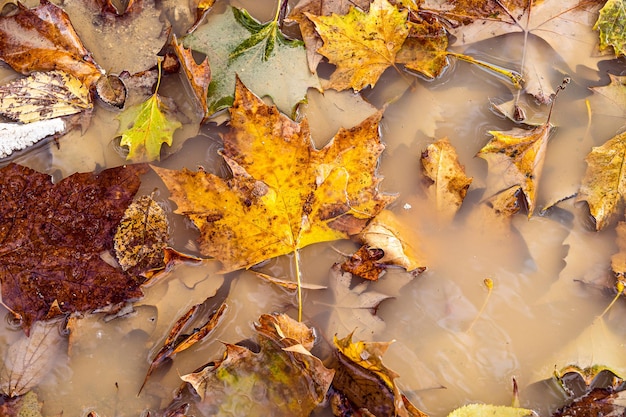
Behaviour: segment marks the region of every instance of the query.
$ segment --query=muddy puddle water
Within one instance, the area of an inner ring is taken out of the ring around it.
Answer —
[[[562,404],[563,396],[548,380],[554,371],[572,363],[584,367],[602,363],[626,375],[626,350],[624,346],[626,304],[621,300],[601,319],[596,319],[611,301],[610,258],[617,250],[613,228],[596,234],[586,208],[569,199],[529,218],[523,211],[514,216],[510,224],[497,221],[485,210],[484,200],[498,191],[497,178],[491,178],[485,161],[474,156],[490,140],[489,130],[509,130],[515,124],[494,112],[491,104],[511,101],[517,93],[508,81],[470,64],[454,61],[439,80],[427,81],[389,68],[375,88],[364,92],[365,100],[350,92],[309,92],[308,104],[303,105],[299,116],[308,118],[317,147],[323,146],[340,127],[351,127],[386,104],[381,131],[386,148],[380,161],[381,190],[400,195],[390,208],[402,220],[424,254],[427,270],[415,277],[399,269],[390,269],[379,282],[363,283],[354,277],[360,291],[381,293],[391,297],[380,304],[376,316],[353,310],[359,300],[329,283],[329,269],[357,247],[348,241],[312,245],[301,250],[305,282],[330,287],[324,290],[305,290],[304,313],[306,323],[316,328],[319,340],[314,353],[326,355],[334,334],[343,337],[355,329],[355,338],[382,341],[394,340],[383,361],[400,375],[398,382],[412,403],[433,417],[445,417],[451,410],[471,402],[511,405],[514,377],[519,387],[521,405],[546,415]],[[181,265],[175,267],[145,289],[145,298],[134,304],[134,313],[107,322],[99,314],[81,316],[67,341],[70,355],[61,355],[52,373],[36,388],[46,416],[85,416],[92,410],[100,416],[137,416],[156,411],[169,403],[181,382],[179,377],[222,355],[224,341],[235,343],[254,334],[252,324],[262,313],[281,311],[295,315],[295,295],[260,280],[251,271],[220,275],[218,265]],[[555,88],[566,74],[572,81],[559,96],[551,120],[558,127],[552,135],[538,192],[539,209],[576,193],[586,166],[584,159],[591,147],[602,144],[618,132],[624,121],[597,105],[589,112],[586,99],[594,100],[588,87],[608,84],[607,71],[620,75],[624,61],[605,61],[595,70],[573,64],[547,81]],[[113,141],[117,127],[114,112],[97,107],[92,125],[84,132],[18,154],[12,159],[58,178],[79,171],[89,171],[125,163]],[[428,144],[447,136],[473,181],[462,207],[452,223],[441,222],[426,194],[418,157]],[[178,355],[172,363],[153,373],[141,394],[137,395],[151,359],[160,348],[170,327],[184,311],[214,295],[205,306],[212,309],[225,299],[229,307],[224,319],[209,339]],[[218,153],[223,127],[189,125],[175,134],[181,149],[159,163],[166,168],[195,168],[200,165],[215,173],[227,173]],[[140,195],[155,191],[156,199],[169,211],[174,248],[193,253],[198,232],[189,223],[175,214],[164,185],[151,173],[145,176]],[[521,36],[508,35],[475,45],[469,54],[515,69],[519,66]],[[233,5],[246,7],[258,19],[269,19],[274,15],[273,1],[232,1]],[[292,259],[285,257],[267,262],[261,269],[276,276],[293,277]],[[177,76],[167,78],[161,94],[175,96],[184,114],[188,100]],[[0,330],[0,345],[4,349],[22,333],[7,324]],[[528,112],[544,122],[549,109],[521,97]],[[12,78],[12,71],[1,68],[0,79]],[[483,280],[492,279],[493,289],[489,296]]]

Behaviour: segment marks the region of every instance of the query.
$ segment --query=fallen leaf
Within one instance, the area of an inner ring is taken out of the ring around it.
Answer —
[[[12,123],[0,123],[0,158],[4,158],[10,155],[15,151],[24,149],[35,144],[44,138],[59,134],[64,133],[66,129],[66,124],[62,119],[56,118],[26,124]]]
[[[60,70],[70,74],[77,78],[88,88],[96,82],[104,72],[91,57],[90,53],[83,45],[72,25],[68,16],[62,9],[46,0],[42,0],[41,4],[30,10],[18,2],[18,12],[10,16],[0,16],[0,58],[8,64],[15,70],[26,75],[35,71],[41,71]]]
[[[594,94],[591,98],[592,105],[594,112],[620,118],[620,120],[626,116],[626,76],[616,75],[609,73],[610,82],[607,86],[590,87]],[[598,102],[598,98],[603,99]]]
[[[334,370],[333,387],[342,393],[359,409],[365,409],[374,416],[426,417],[426,414],[418,410],[403,396],[394,380],[400,375],[383,365],[382,357],[392,342],[366,342],[360,341],[352,342],[352,333],[342,339],[334,338],[334,344],[336,348]]]
[[[617,238],[616,236],[616,241],[618,248],[618,252],[611,257],[611,268],[616,277],[619,281],[626,282],[626,222],[619,222],[616,228]]]
[[[0,114],[13,120],[26,123],[70,115],[93,108],[89,91],[79,80],[70,74],[59,71],[51,71],[47,72],[36,72],[25,78],[22,78],[0,86]]]
[[[408,22],[409,32],[407,37],[396,57],[396,62],[403,64],[406,68],[417,72],[428,78],[438,78],[449,65],[448,56],[451,54],[447,51],[448,45],[448,33],[438,19],[421,19],[417,22],[412,21]]]
[[[348,13],[351,7],[356,7],[366,12],[369,10],[371,0],[305,0],[297,3],[291,11],[289,15],[289,19],[298,23],[303,40],[306,46],[307,56],[310,72],[315,73],[318,65],[323,56],[316,51],[323,45],[323,41],[315,28],[315,24],[306,16],[309,14],[316,16],[329,16],[333,14],[344,15]]]
[[[141,296],[140,286],[141,281],[104,262],[99,253],[112,249],[115,229],[140,185],[139,176],[146,171],[145,165],[132,165],[105,170],[98,174],[77,173],[53,185],[49,176],[13,163],[0,170],[0,198],[3,202],[0,211],[0,278],[3,303],[21,317],[24,330],[28,333],[33,322],[45,317],[55,299],[64,312],[82,311],[117,303]]]
[[[260,348],[257,354],[239,345],[227,344],[223,359],[210,363],[198,372],[181,376],[182,380],[191,384],[202,400],[202,407],[210,407],[218,414],[232,413],[249,416],[309,416],[315,407],[323,401],[332,380],[334,372],[324,367],[321,360],[309,353],[307,346],[311,347],[314,339],[312,330],[282,314],[262,315],[255,327],[257,333],[256,338]]]
[[[515,417],[538,416],[535,412],[531,410],[522,408],[485,404],[469,404],[455,410],[448,415],[448,417],[486,417],[490,416],[507,417]]]
[[[174,355],[183,351],[189,348],[209,335],[219,323],[223,314],[227,310],[227,305],[223,304],[215,311],[210,314],[207,321],[199,327],[193,328],[190,334],[183,334],[183,332],[189,330],[189,325],[197,321],[197,314],[202,304],[195,304],[184,314],[179,318],[171,329],[162,347],[152,360],[143,382],[139,390],[141,392],[149,377],[154,371],[159,366],[169,359],[173,359]]]
[[[37,394],[33,391],[30,391],[19,397],[12,398],[0,405],[0,415],[7,417],[42,417],[41,411],[43,403],[38,400]]]
[[[510,48],[519,47],[519,64],[522,68],[526,91],[542,103],[549,103],[555,91],[551,85],[562,77],[563,72],[572,71],[566,68],[559,69],[554,64],[554,52],[567,63],[575,63],[596,69],[599,61],[603,58],[596,53],[598,41],[597,34],[592,28],[603,0],[551,0],[536,2],[529,0],[487,0],[467,1],[425,0],[420,7],[431,12],[436,11],[445,21],[454,22],[447,27],[455,39],[451,46],[464,46],[506,34],[512,41]]]
[[[424,175],[430,180],[430,184],[428,188],[428,196],[435,204],[438,217],[445,221],[450,222],[460,207],[465,197],[472,180],[472,178],[466,176],[464,168],[459,162],[456,150],[446,137],[428,145],[426,150],[422,152],[421,159]]]
[[[169,225],[167,217],[162,207],[149,196],[143,196],[132,202],[126,210],[117,228],[114,238],[114,249],[117,261],[124,271],[128,271],[134,275],[138,275],[148,270],[161,269],[165,267],[165,250],[169,237]]]
[[[212,76],[208,97],[209,115],[232,105],[237,76],[249,88],[261,97],[269,96],[280,110],[288,114],[293,114],[297,105],[305,99],[308,87],[320,89],[319,81],[316,76],[308,71],[305,51],[301,41],[287,39],[280,31],[276,20],[263,24],[258,22],[243,9],[229,7],[224,13],[210,15],[206,23],[184,38],[182,42],[185,46],[207,55],[211,66]]]
[[[372,281],[377,281],[386,269],[386,265],[380,262],[379,262],[385,254],[383,250],[375,248],[370,248],[365,245],[363,245],[353,254],[341,264],[341,270],[364,279]]]
[[[626,23],[626,9],[624,4],[624,0],[608,0],[600,10],[598,18],[593,28],[594,30],[598,30],[600,34],[600,50],[604,50],[610,47],[612,47],[616,56],[626,55],[626,34],[624,30]]]
[[[172,199],[178,206],[175,212],[189,217],[200,230],[200,250],[203,255],[215,257],[222,262],[224,271],[248,268],[264,260],[293,252],[312,243],[346,238],[361,231],[366,222],[393,200],[393,196],[380,194],[376,188],[380,179],[374,174],[378,158],[383,149],[378,137],[378,123],[382,114],[377,113],[350,130],[343,129],[320,151],[312,147],[306,118],[300,124],[279,113],[275,107],[269,107],[238,82],[235,102],[231,110],[231,131],[225,135],[223,156],[233,172],[233,178],[226,180],[206,172],[176,171],[153,167],[170,191]]]
[[[52,370],[59,360],[59,355],[66,349],[65,338],[61,332],[62,318],[38,321],[32,325],[29,337],[22,333],[20,338],[9,346],[5,353],[0,371],[0,388],[3,394],[9,397],[14,397],[23,395],[39,384]]]
[[[160,77],[155,92],[145,101],[123,111],[118,117],[120,124],[119,132],[121,136],[120,145],[128,147],[128,153],[126,159],[138,162],[144,162],[160,160],[161,146],[165,144],[171,146],[174,132],[183,125],[169,113],[166,105],[158,92]]]
[[[617,135],[598,147],[593,147],[591,151],[586,157],[587,169],[576,201],[584,201],[588,203],[590,212],[595,220],[596,231],[606,227],[615,216],[623,201],[626,191],[626,172],[624,168],[626,152],[626,132]]]
[[[184,48],[178,41],[175,35],[173,35],[171,44],[177,56],[187,80],[191,86],[191,90],[199,105],[202,116],[205,121],[209,111],[207,101],[207,96],[211,78],[211,72],[208,59],[207,57],[199,64],[197,64],[192,54],[191,50]]]
[[[128,93],[128,89],[120,77],[111,74],[107,74],[99,79],[96,83],[96,93],[98,98],[104,103],[115,108],[120,109],[124,107]]]
[[[369,9],[368,14],[354,7],[345,15],[317,16],[306,14],[309,19],[313,21],[324,43],[317,51],[329,59],[330,63],[336,65],[336,69],[331,75],[329,87],[338,90],[344,90],[350,88],[358,91],[369,85],[374,86],[385,69],[395,64],[397,54],[409,33],[407,21],[408,10],[400,11],[386,0],[374,0]]]
[[[529,217],[533,214],[536,203],[536,190],[541,174],[546,150],[552,127],[549,120],[542,125],[531,130],[516,128],[506,132],[496,131],[489,132],[493,137],[490,142],[481,149],[476,155],[488,161],[490,177],[496,180],[495,188],[501,190],[519,186],[523,192]]]

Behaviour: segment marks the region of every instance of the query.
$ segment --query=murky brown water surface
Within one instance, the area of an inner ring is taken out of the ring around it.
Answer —
[[[509,101],[516,94],[506,81],[466,63],[453,62],[447,72],[437,81],[426,81],[389,69],[374,90],[364,92],[366,102],[350,92],[321,94],[312,90],[300,114],[309,118],[315,142],[321,147],[339,127],[351,127],[388,102],[381,129],[386,149],[381,160],[382,190],[400,193],[391,209],[404,221],[425,254],[428,270],[415,278],[400,270],[392,269],[377,283],[364,284],[366,290],[393,296],[381,304],[376,317],[356,318],[336,289],[305,291],[304,312],[306,322],[317,328],[320,342],[317,348],[323,355],[334,333],[342,337],[356,328],[356,337],[368,340],[395,340],[385,357],[385,363],[400,374],[399,384],[416,406],[434,417],[446,416],[451,410],[472,401],[506,405],[512,402],[512,378],[519,383],[522,405],[547,413],[563,398],[545,382],[555,369],[573,363],[583,366],[606,364],[626,375],[623,317],[626,307],[620,300],[602,320],[594,320],[610,302],[612,294],[600,289],[610,274],[610,256],[617,251],[612,230],[593,233],[586,209],[568,200],[538,216],[515,215],[510,228],[493,221],[484,214],[482,200],[498,190],[484,160],[473,157],[489,139],[488,130],[508,130],[513,123],[493,113],[489,102]],[[294,312],[295,296],[257,279],[250,271],[220,276],[216,266],[179,265],[148,288],[132,315],[106,322],[101,315],[87,315],[79,320],[69,340],[70,357],[59,357],[57,367],[37,389],[46,415],[84,416],[93,409],[101,416],[134,416],[166,405],[180,384],[180,376],[221,355],[221,341],[236,342],[252,335],[252,323],[261,314],[274,311]],[[597,70],[570,65],[571,85],[560,95],[551,121],[558,127],[548,146],[546,164],[539,188],[539,208],[575,193],[585,169],[584,158],[591,148],[605,142],[620,129],[624,121],[597,105],[589,115],[585,102],[591,95],[588,86],[608,84],[607,71],[619,74],[624,68],[623,61],[606,62]],[[124,163],[115,145],[116,114],[100,107],[84,136],[77,133],[17,155],[13,160],[58,177]],[[446,135],[454,145],[473,182],[463,206],[452,224],[441,225],[424,192],[418,157],[428,144]],[[215,305],[225,299],[230,307],[223,322],[209,339],[177,356],[172,365],[154,373],[140,396],[136,396],[151,358],[160,347],[169,328],[182,312],[215,293]],[[220,174],[226,171],[218,156],[220,127],[190,125],[175,134],[181,149],[160,164],[172,168],[203,166]],[[307,247],[301,251],[306,282],[329,286],[328,269],[356,247],[348,241]],[[519,64],[520,36],[509,35],[472,46],[471,54],[515,69]],[[197,233],[186,221],[171,214],[175,248],[191,250]],[[260,20],[273,17],[273,2],[231,1],[246,8]],[[150,173],[141,189],[145,194],[157,188],[157,200],[172,212],[166,188]],[[171,75],[160,93],[176,97],[184,114],[186,98],[177,78]],[[271,260],[264,269],[282,277],[292,275],[290,258]],[[0,333],[1,347],[22,336],[7,324]],[[480,316],[479,311],[487,296],[483,279],[492,278],[495,287]],[[85,42],[98,58],[98,36]],[[544,120],[548,110],[528,103]],[[0,69],[0,81],[13,76],[12,71]],[[560,83],[561,74],[555,76],[554,87]]]

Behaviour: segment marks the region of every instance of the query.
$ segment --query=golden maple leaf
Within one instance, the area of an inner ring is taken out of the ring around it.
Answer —
[[[586,156],[587,168],[579,193],[578,201],[587,201],[590,211],[596,222],[596,230],[601,230],[607,225],[615,214],[626,195],[626,171],[624,167],[626,160],[626,133],[621,133],[606,142],[601,146],[592,148],[591,152]]]
[[[476,154],[488,162],[492,176],[500,179],[500,191],[515,186],[520,187],[524,195],[529,217],[533,214],[536,203],[536,189],[542,170],[548,141],[552,127],[549,121],[531,130],[516,128],[506,132],[494,131],[488,132],[494,137]]]
[[[384,148],[379,139],[378,126],[382,113],[378,112],[353,128],[340,130],[329,144],[319,150],[313,148],[306,118],[299,123],[293,121],[273,107],[267,106],[237,79],[235,101],[231,110],[231,131],[225,135],[223,156],[232,170],[233,178],[225,179],[203,171],[193,172],[188,170],[176,171],[153,167],[172,194],[170,198],[178,205],[176,212],[188,216],[200,230],[200,250],[203,255],[215,257],[222,262],[224,272],[252,266],[264,260],[294,252],[309,244],[346,238],[361,231],[367,222],[396,197],[378,193],[377,186],[380,180],[375,174],[378,157]]]
[[[306,12],[306,16],[313,21],[325,44],[317,51],[328,58],[330,62],[338,67],[331,76],[330,83],[331,88],[341,90],[352,88],[358,91],[368,85],[374,85],[385,70],[396,62],[396,55],[402,46],[409,33],[407,21],[408,10],[399,10],[386,0],[374,0],[371,5],[368,14],[352,6],[347,15],[316,16]]]

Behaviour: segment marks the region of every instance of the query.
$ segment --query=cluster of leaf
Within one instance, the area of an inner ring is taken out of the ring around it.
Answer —
[[[304,42],[290,39],[281,32],[282,6],[270,23],[259,23],[244,10],[230,7],[223,13],[211,13],[211,3],[197,5],[207,24],[195,24],[180,42],[173,35],[167,43],[197,105],[200,124],[227,107],[231,123],[221,153],[233,175],[225,178],[205,171],[172,170],[153,165],[177,206],[176,212],[190,218],[200,232],[199,252],[221,262],[222,273],[251,268],[265,260],[294,253],[299,313],[302,317],[302,280],[298,251],[309,244],[352,238],[365,245],[341,266],[342,270],[374,281],[390,264],[419,272],[426,268],[416,242],[386,208],[396,197],[379,191],[376,169],[383,148],[378,131],[382,110],[350,129],[342,129],[320,150],[313,146],[307,120],[291,120],[309,88],[354,89],[374,88],[382,73],[390,67],[431,78],[441,76],[451,57],[475,63],[510,78],[518,88],[521,78],[515,73],[448,50],[450,32],[466,43],[480,40],[479,28],[492,36],[499,30],[523,32],[530,52],[538,31],[551,30],[550,24],[581,21],[572,17],[601,10],[598,1],[568,1],[562,14],[554,10],[565,5],[554,0],[533,5],[499,1],[459,2],[362,1],[348,7],[346,2],[301,1],[289,17],[298,23]],[[147,167],[136,164],[92,174],[75,174],[54,185],[46,175],[12,163],[1,171],[0,268],[2,299],[30,335],[9,350],[0,379],[6,396],[25,395],[41,379],[17,368],[46,369],[50,361],[36,358],[28,344],[42,345],[41,338],[54,334],[59,316],[122,303],[140,296],[145,274],[165,268],[175,254],[166,247],[169,240],[166,216],[155,202],[145,197],[130,205]],[[179,126],[158,91],[162,74],[162,57],[154,55],[158,82],[147,98],[132,106],[125,100],[127,77],[106,75],[79,39],[63,9],[45,1],[31,10],[19,4],[13,13],[0,17],[0,59],[25,76],[0,87],[0,114],[14,121],[0,146],[1,157],[43,138],[64,132],[70,115],[93,111],[93,95],[120,108],[120,144],[127,147],[129,161],[159,161],[164,143],[170,145]],[[261,316],[255,348],[227,344],[224,357],[183,378],[201,398],[201,407],[251,415],[307,415],[329,395],[335,414],[423,416],[400,391],[393,380],[398,376],[381,363],[388,343],[352,342],[351,336],[335,341],[333,371],[312,354],[313,330],[283,314]],[[549,118],[537,127],[520,126],[505,132],[491,131],[492,139],[477,154],[489,162],[491,175],[500,179],[499,191],[488,201],[496,215],[508,217],[525,205],[529,217],[535,212],[536,191],[552,128]],[[587,159],[589,167],[577,199],[587,201],[599,231],[607,225],[623,202],[625,151],[623,134],[592,150]],[[444,222],[452,221],[471,184],[450,142],[441,138],[423,151],[421,159],[428,192]],[[223,308],[190,334],[183,334],[197,307],[180,318],[148,369],[146,378],[162,363],[207,336],[218,324]],[[521,64],[527,92],[546,103],[559,92],[543,82],[532,58]],[[620,6],[609,0],[597,20],[602,49],[611,45],[617,54],[624,54],[619,38],[606,22],[614,20]],[[531,415],[531,410],[470,405],[452,412],[451,417],[480,414]],[[108,2],[97,12],[113,21],[124,15],[140,16],[140,0],[119,11]],[[336,68],[327,82],[321,82],[314,72],[323,56]],[[7,138],[36,123],[44,123],[25,138],[5,144]],[[617,78],[599,94],[621,95],[624,85]],[[524,120],[522,108],[515,102],[510,117],[518,122]],[[198,65],[189,49],[203,53],[207,58]],[[618,265],[620,254],[613,258],[615,273],[626,274]],[[169,415],[185,415],[177,402]],[[116,251],[116,259],[106,261],[101,254]],[[267,105],[260,97],[270,96],[276,106]],[[59,338],[45,344],[60,345]]]

